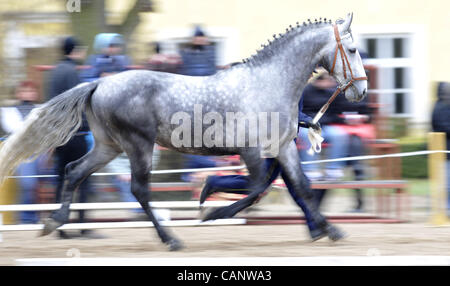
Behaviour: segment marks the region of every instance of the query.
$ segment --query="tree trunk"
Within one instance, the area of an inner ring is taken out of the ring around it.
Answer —
[[[95,37],[98,33],[107,32],[107,29],[105,17],[105,0],[81,0],[81,12],[76,12],[70,13],[71,20],[72,26],[72,30],[75,37],[81,41],[83,45],[89,46],[88,54],[93,52],[93,41]]]
[[[118,25],[107,25],[106,22],[105,0],[81,0],[81,12],[77,13],[77,12],[70,13],[73,34],[85,45],[89,46],[88,54],[93,52],[93,40],[97,34],[107,32],[120,33],[124,38],[127,43],[133,32],[140,22],[139,15],[140,12],[150,12],[154,11],[152,0],[136,0],[134,5],[127,14],[122,24]]]

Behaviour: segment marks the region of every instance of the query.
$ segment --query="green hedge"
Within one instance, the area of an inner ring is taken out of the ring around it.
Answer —
[[[402,178],[428,178],[428,155],[421,155],[419,156],[402,157]],[[401,152],[411,152],[418,151],[427,150],[427,146],[426,142],[400,142],[401,148]]]

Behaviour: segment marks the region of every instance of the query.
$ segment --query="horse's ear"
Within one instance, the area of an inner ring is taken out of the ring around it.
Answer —
[[[341,33],[343,33],[349,31],[350,26],[351,26],[353,15],[353,13],[348,13],[344,21],[341,25],[341,30],[340,28]]]

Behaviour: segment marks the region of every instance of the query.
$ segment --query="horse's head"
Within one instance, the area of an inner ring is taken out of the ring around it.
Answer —
[[[345,97],[350,101],[360,101],[366,96],[367,90],[367,79],[360,55],[353,40],[350,28],[352,20],[352,14],[348,14],[345,20],[336,21],[336,23],[333,27],[333,33],[331,34],[329,44],[326,45],[323,52],[322,64],[335,79],[339,84],[339,88],[345,93]]]

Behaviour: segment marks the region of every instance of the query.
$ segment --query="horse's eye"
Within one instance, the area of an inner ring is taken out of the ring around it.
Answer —
[[[355,53],[356,52],[356,48],[350,48],[347,50],[351,53]]]

